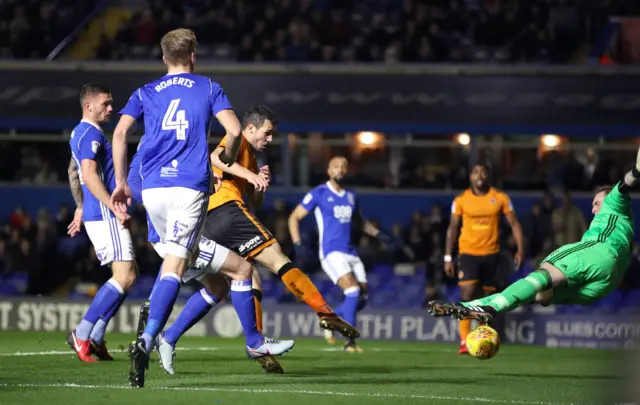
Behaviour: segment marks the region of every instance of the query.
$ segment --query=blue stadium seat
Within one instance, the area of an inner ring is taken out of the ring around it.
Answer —
[[[625,314],[632,313],[636,313],[640,312],[640,290],[630,290],[627,294],[622,303],[618,313]]]
[[[140,275],[128,294],[128,298],[139,299],[146,299],[150,294],[156,279],[156,276],[144,275]]]
[[[25,272],[20,272],[7,275],[2,279],[0,279],[0,295],[22,295],[26,293],[28,285],[28,274]]]
[[[388,277],[390,278],[394,276],[393,267],[390,265],[374,265],[371,269],[369,273],[379,274],[380,275],[384,277]]]
[[[624,300],[624,294],[619,290],[617,290],[612,293],[606,297],[596,302],[593,307],[591,312],[598,313],[613,313],[617,311],[622,305]]]
[[[448,301],[457,302],[461,300],[460,292],[460,288],[456,284],[456,286],[447,287],[446,289],[445,296],[445,300]]]

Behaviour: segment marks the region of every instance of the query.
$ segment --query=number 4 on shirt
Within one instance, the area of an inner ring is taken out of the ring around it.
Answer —
[[[162,130],[176,130],[176,140],[186,140],[186,131],[189,127],[188,122],[186,119],[186,115],[185,110],[178,110],[180,99],[172,99],[164,115],[162,123]]]

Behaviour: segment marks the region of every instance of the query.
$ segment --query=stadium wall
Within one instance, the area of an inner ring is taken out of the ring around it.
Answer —
[[[521,313],[508,313],[507,317],[504,343],[535,346],[610,349],[632,349],[640,336],[640,321],[630,316],[596,315],[545,315]],[[363,310],[359,316],[358,326],[364,340],[412,341],[454,343],[459,342],[458,322],[449,318],[433,318],[423,310]],[[0,298],[0,331],[66,332],[74,327],[81,319],[90,302],[19,297],[21,298]],[[323,331],[318,327],[317,316],[302,305],[265,303],[263,325],[265,334],[277,338],[323,338]],[[201,322],[194,326],[187,335],[232,338],[243,336],[242,328],[233,307],[227,303],[215,307]],[[135,334],[141,302],[127,301],[109,325],[108,332]],[[170,324],[182,309],[182,305],[176,305],[169,321]]]

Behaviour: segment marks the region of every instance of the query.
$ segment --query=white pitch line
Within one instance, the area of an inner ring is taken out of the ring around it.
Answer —
[[[0,353],[0,357],[8,357],[35,356],[59,355],[74,354],[71,350],[63,351],[59,350],[52,350],[48,351],[24,352]],[[311,351],[334,352],[340,352],[344,351],[343,347],[339,347],[313,348],[314,349],[306,348],[296,348],[296,351]],[[187,347],[177,347],[175,351],[201,351],[206,352],[220,350],[219,348],[213,347],[195,347],[191,348]],[[377,348],[366,348],[366,351],[373,352],[396,352],[400,351],[399,349],[387,348]],[[126,352],[127,350],[118,349],[108,350],[114,353]],[[234,350],[230,348],[229,350]]]
[[[149,387],[145,389],[155,390],[176,391],[191,391],[244,393],[255,394],[291,394],[308,395],[331,396],[354,397],[385,398],[454,401],[512,404],[527,405],[570,405],[540,401],[505,400],[479,397],[463,397],[409,394],[364,393],[347,392],[303,390],[269,389],[248,389],[201,387]],[[68,383],[52,384],[0,384],[0,387],[31,388],[59,388],[82,389],[134,389],[128,386],[114,385],[89,385]]]
[[[4,357],[17,356],[39,356],[56,355],[60,355],[75,354],[70,350],[63,351],[55,350],[50,351],[30,352],[1,353],[0,352],[0,356]],[[219,349],[215,347],[205,347],[185,348],[179,347],[174,350],[179,351],[215,351]],[[125,352],[128,350],[116,349],[112,350],[108,351],[116,353]]]

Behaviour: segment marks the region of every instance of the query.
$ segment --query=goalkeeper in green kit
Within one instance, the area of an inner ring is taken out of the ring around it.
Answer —
[[[567,304],[590,305],[608,295],[618,287],[631,261],[631,246],[634,235],[633,215],[630,206],[629,190],[640,180],[640,149],[635,166],[614,186],[601,187],[596,190],[592,205],[592,212],[595,216],[588,229],[579,242],[560,247],[544,259],[537,270],[506,288],[503,292],[469,302],[456,303],[441,301],[430,301],[426,309],[434,316],[452,316],[458,319],[474,319],[484,323],[490,322],[496,313],[513,310],[520,306],[536,303],[544,305],[555,304]]]

